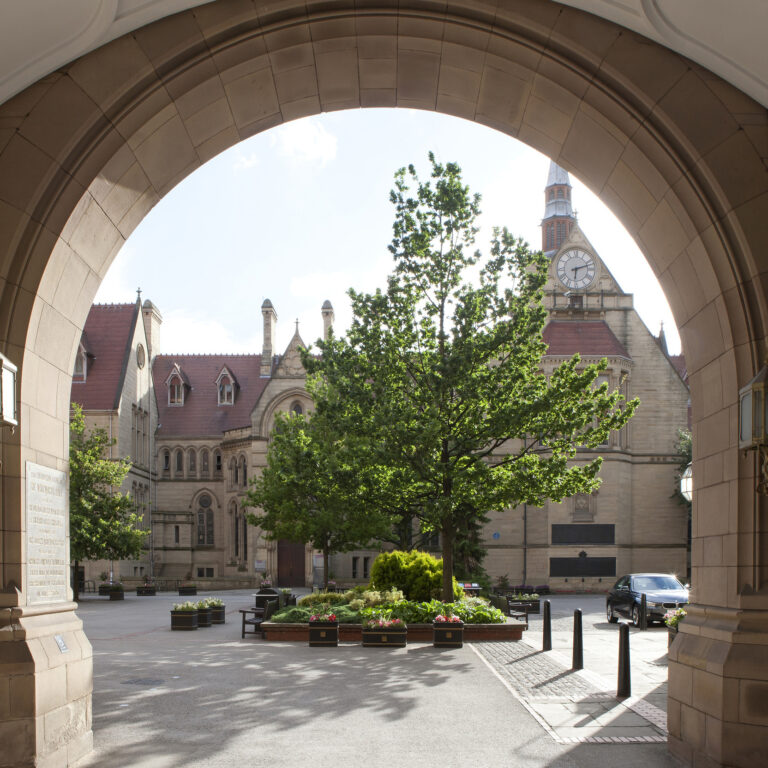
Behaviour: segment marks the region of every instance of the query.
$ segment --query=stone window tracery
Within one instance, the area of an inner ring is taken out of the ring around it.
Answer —
[[[211,496],[207,494],[203,494],[198,498],[197,525],[197,546],[214,546],[214,515],[212,507],[211,509],[212,501]]]

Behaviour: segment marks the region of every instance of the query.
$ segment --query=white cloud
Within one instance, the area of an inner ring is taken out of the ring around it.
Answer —
[[[314,118],[310,117],[291,122],[282,126],[279,131],[273,132],[271,139],[272,146],[276,146],[281,155],[290,159],[297,164],[309,164],[324,167],[336,157],[337,149],[337,138],[326,129],[323,124]]]
[[[246,155],[241,152],[239,152],[236,157],[235,161],[232,166],[233,170],[237,172],[238,171],[246,170],[254,167],[262,161],[260,157],[255,151]]]
[[[137,258],[135,252],[127,242],[117,254],[101,283],[94,299],[94,303],[128,303],[136,300],[136,290],[139,285],[136,281],[136,264]]]
[[[163,322],[161,330],[161,354],[211,354],[215,353],[226,354],[256,354],[261,352],[261,337],[246,338],[234,333],[220,322],[198,312],[194,314],[185,309],[175,309],[163,313]]]

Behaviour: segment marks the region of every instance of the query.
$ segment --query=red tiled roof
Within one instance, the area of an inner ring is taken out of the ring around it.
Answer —
[[[599,356],[604,357],[621,356],[631,360],[630,355],[605,322],[601,321],[550,321],[546,326],[543,333],[543,339],[548,345],[547,355],[560,356],[570,356],[577,352],[583,356]]]
[[[250,425],[250,413],[270,379],[260,377],[261,355],[214,355],[157,355],[153,367],[154,386],[159,413],[159,425],[158,434],[164,437],[219,435],[226,430]],[[168,406],[168,391],[165,383],[173,367],[177,362],[189,385],[185,390],[183,406]],[[217,377],[225,366],[236,379],[238,384],[233,405],[218,405]]]
[[[98,304],[92,306],[85,325],[83,334],[88,354],[86,382],[72,380],[71,401],[80,404],[84,410],[113,410],[118,407],[127,363],[131,350],[136,320],[139,314],[137,303],[125,304]]]

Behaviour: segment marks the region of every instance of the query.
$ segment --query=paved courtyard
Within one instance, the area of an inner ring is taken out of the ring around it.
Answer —
[[[540,621],[534,619],[523,643],[477,643],[458,650],[437,650],[426,644],[413,644],[404,649],[363,648],[358,644],[342,644],[339,648],[319,649],[293,643],[267,643],[251,636],[241,641],[238,608],[253,603],[250,591],[220,593],[227,603],[227,624],[187,633],[170,631],[169,608],[179,598],[171,593],[141,599],[130,593],[122,603],[87,595],[78,610],[94,649],[93,729],[95,749],[82,766],[157,768],[248,765],[281,768],[309,765],[319,768],[364,764],[373,768],[397,766],[483,767],[552,766],[559,768],[679,766],[666,750],[662,705],[666,687],[666,631],[632,632],[633,699],[622,703],[615,698],[616,666],[609,649],[618,644],[618,629],[604,620],[602,597],[552,597],[554,652],[542,654]],[[586,673],[570,673],[570,615],[579,605],[584,612]]]

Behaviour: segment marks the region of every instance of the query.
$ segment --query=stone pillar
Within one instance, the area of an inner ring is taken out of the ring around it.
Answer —
[[[763,765],[768,747],[768,518],[768,499],[757,493],[758,460],[753,451],[745,454],[737,449],[737,425],[736,390],[754,376],[754,364],[738,366],[723,360],[723,367],[735,372],[732,391],[723,396],[727,407],[720,409],[704,396],[696,403],[694,431],[694,496],[691,607],[669,652],[669,685],[668,718],[670,751],[688,763],[698,767],[730,766],[744,768]],[[698,373],[691,377],[691,392],[704,392]]]
[[[328,299],[324,301],[321,311],[323,320],[323,338],[327,340],[335,318],[333,308],[331,303]]]
[[[64,459],[65,424],[53,417],[46,418],[22,400],[20,423],[15,435],[2,429],[2,470],[0,498],[0,687],[0,768],[72,765],[92,749],[91,713],[92,651],[75,610],[70,587],[68,495]],[[36,452],[21,444],[23,435],[42,449]],[[54,446],[58,435],[63,444]],[[42,447],[47,446],[51,453],[44,454]],[[42,381],[37,383],[42,389],[48,386]],[[50,385],[57,388],[55,376]]]
[[[276,332],[277,314],[270,300],[265,299],[262,305],[263,327],[263,347],[262,351],[260,375],[263,377],[267,377],[271,375],[273,358],[276,348]]]

